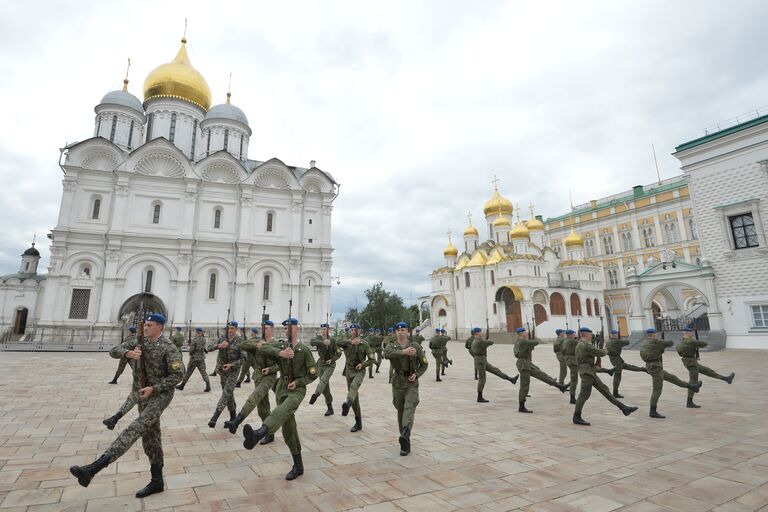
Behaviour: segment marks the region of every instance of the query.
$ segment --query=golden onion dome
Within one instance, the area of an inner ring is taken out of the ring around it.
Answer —
[[[464,231],[463,233],[464,237],[471,236],[479,236],[479,232],[478,231],[475,227],[470,224]]]
[[[501,216],[499,217],[493,221],[492,226],[495,228],[506,227],[510,227],[511,225],[510,221],[505,217]]]
[[[584,242],[581,236],[575,232],[572,227],[570,234],[565,238],[564,242],[566,247],[577,246],[583,246]]]
[[[518,221],[514,228],[510,231],[509,235],[511,239],[529,238],[529,228],[522,223]]]
[[[212,100],[210,89],[204,77],[190,63],[186,48],[186,38],[181,38],[182,45],[173,61],[159,66],[149,73],[144,83],[144,100],[161,97],[182,99],[201,107],[206,111],[210,108]]]
[[[454,257],[458,255],[458,249],[454,246],[450,240],[449,241],[449,242],[445,249],[444,249],[443,253],[445,257]]]
[[[513,206],[511,202],[505,198],[496,190],[495,190],[492,196],[484,205],[483,210],[486,217],[497,213],[512,214],[513,210]]]
[[[527,221],[526,227],[530,230],[544,230],[544,223],[534,217],[533,217]]]

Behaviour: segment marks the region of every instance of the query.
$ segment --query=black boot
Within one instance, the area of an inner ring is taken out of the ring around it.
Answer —
[[[106,452],[92,463],[84,466],[70,466],[70,473],[78,479],[78,483],[83,487],[87,487],[90,483],[92,479],[98,472],[106,467],[110,462],[111,458]]]
[[[605,372],[606,373],[611,376],[613,376],[615,371],[614,367],[609,369],[606,369]]]
[[[113,430],[115,427],[117,423],[122,416],[119,412],[114,415],[106,419],[102,422],[109,430]]]
[[[657,412],[657,408],[655,407],[651,407],[650,410],[649,417],[653,418],[664,419],[665,417]]]
[[[209,392],[211,391],[211,387],[209,382],[206,383],[206,389],[205,387],[204,392]]]
[[[221,413],[221,411],[215,411],[211,419],[208,424],[209,428],[215,428],[216,426],[217,421]]]
[[[351,429],[350,432],[357,432],[363,429],[362,425],[362,421],[361,417],[356,417],[355,419],[355,423]]]
[[[613,394],[614,397],[618,399],[620,399],[624,398],[624,396],[619,394],[618,389],[614,389]]]
[[[162,470],[162,466],[158,465],[151,465],[151,480],[146,486],[138,491],[135,496],[138,498],[143,498],[153,494],[163,492],[164,490],[164,484]]]
[[[185,386],[186,382],[183,382],[181,383],[174,388],[178,389],[176,390],[183,391]]]
[[[284,478],[289,481],[293,480],[302,475],[303,475],[304,471],[303,463],[301,453],[297,453],[299,454],[292,455],[294,464],[292,468],[289,473]]]
[[[694,403],[692,399],[688,399],[686,406],[688,408],[701,408],[701,406],[697,404]]]
[[[485,399],[480,391],[479,393],[478,391],[477,402],[480,403],[487,403],[490,401],[486,399]]]
[[[373,373],[373,366],[369,366],[368,370],[369,375],[369,379],[373,379],[374,378]]]
[[[108,384],[118,384],[117,379],[117,377],[114,377],[110,382],[109,380]]]
[[[576,404],[576,398],[574,394],[571,394],[570,397],[570,404]]]
[[[441,380],[440,375],[439,373],[436,378],[436,382],[442,382],[442,378]]]
[[[324,415],[325,416],[330,416],[334,414],[334,410],[332,404],[332,402],[327,402],[327,410]]]
[[[628,416],[634,412],[638,410],[638,407],[630,406],[626,406],[621,407],[621,412],[626,416]]]
[[[241,382],[239,381],[237,382],[235,387],[237,388],[241,388]]]
[[[731,384],[735,376],[735,373],[731,373],[731,374],[723,378],[723,380],[729,384]]]
[[[695,392],[693,393],[698,393],[703,383],[701,382],[703,381],[699,381],[695,384],[689,384],[689,389],[693,390]]]
[[[319,394],[315,393],[316,394],[311,395],[309,402],[310,405],[312,405],[316,402],[319,397]]]
[[[244,448],[250,450],[263,438],[268,434],[268,429],[264,424],[256,430],[253,429],[250,424],[246,424],[243,429],[244,440],[243,444]]]
[[[523,413],[531,413],[534,412],[530,410],[525,407],[525,403],[526,402],[522,401],[520,402],[519,403],[519,407],[518,412]]]
[[[572,420],[574,424],[579,425],[586,426],[590,426],[591,424],[583,419],[580,414],[574,414]]]
[[[513,377],[508,379],[513,385],[516,384],[519,378],[519,375],[517,375]]]
[[[352,407],[352,402],[348,400],[342,404],[342,416],[346,417],[348,415],[351,405]]]
[[[563,393],[564,393],[569,390],[570,383],[566,384],[560,384],[556,385],[557,388]]]
[[[259,445],[265,445],[269,444],[274,441],[274,435],[270,434],[268,434],[263,437],[259,443]]]
[[[209,374],[209,376],[216,376],[217,374],[215,370],[213,373]]]
[[[401,432],[399,439],[400,447],[401,447],[400,454],[402,456],[407,456],[410,452],[410,427],[404,427]]]
[[[245,417],[243,414],[238,414],[234,419],[229,422],[228,426],[225,422],[225,425],[229,430],[231,434],[235,434],[240,424],[244,421]]]
[[[224,424],[224,428],[229,429],[232,424],[235,420],[237,416],[237,414],[233,411],[229,411],[230,416],[229,420],[225,421]]]
[[[252,382],[251,381],[251,380],[250,376],[246,376],[245,381],[243,382],[248,383]]]

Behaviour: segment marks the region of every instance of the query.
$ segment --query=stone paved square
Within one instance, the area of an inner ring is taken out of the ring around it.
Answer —
[[[107,385],[118,363],[105,353],[0,353],[0,511],[224,510],[305,511],[365,510],[386,511],[522,510],[527,511],[706,511],[738,512],[768,509],[768,396],[765,391],[768,351],[729,350],[702,354],[703,363],[721,372],[737,372],[733,386],[706,378],[696,401],[704,407],[698,410],[685,409],[685,390],[666,384],[659,408],[667,420],[648,419],[649,376],[625,371],[621,389],[627,403],[641,408],[628,419],[594,391],[583,412],[592,427],[573,426],[568,396],[533,379],[528,404],[534,415],[517,414],[517,388],[489,374],[485,392],[489,404],[477,404],[470,358],[460,343],[451,342],[448,350],[454,361],[442,383],[434,382],[434,360],[422,381],[411,456],[399,457],[395,415],[385,371],[365,381],[361,391],[364,431],[350,434],[353,418],[339,416],[345,390],[339,366],[331,382],[337,414],[325,419],[322,398],[313,406],[303,403],[298,415],[306,472],[298,481],[284,481],[292,461],[279,433],[275,443],[244,451],[240,434],[232,436],[220,426],[215,431],[206,427],[218,396],[216,379],[213,393],[204,393],[199,374],[193,377],[162,417],[166,491],[140,501],[132,495],[149,480],[149,466],[139,442],[115,464],[98,474],[88,489],[81,488],[67,470],[69,465],[91,462],[136,415],[136,408],[110,432],[100,422],[118,409],[129,389],[130,370],[123,374],[118,385]],[[508,373],[516,374],[511,345],[496,345],[489,350],[489,361]],[[553,376],[556,361],[549,345],[534,350],[534,362]],[[665,369],[687,379],[687,374],[675,353],[667,353]],[[239,409],[251,387],[245,385],[235,391]],[[641,364],[638,351],[625,352],[627,362]],[[208,369],[213,368],[214,355],[208,355]]]

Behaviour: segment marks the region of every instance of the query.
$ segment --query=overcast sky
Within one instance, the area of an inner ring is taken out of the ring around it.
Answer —
[[[56,224],[61,193],[60,146],[92,136],[94,107],[106,92],[121,88],[127,56],[132,60],[130,91],[141,98],[143,80],[151,69],[174,58],[187,17],[190,60],[209,82],[216,104],[225,101],[228,74],[232,71],[232,102],[245,110],[253,130],[248,157],[259,160],[277,157],[290,165],[306,166],[313,159],[342,184],[333,214],[334,274],[342,284],[333,288],[333,313],[364,302],[363,291],[378,280],[408,301],[429,291],[429,272],[442,264],[448,228],[461,235],[469,209],[482,227],[482,205],[492,192],[491,176],[499,175],[501,192],[516,205],[533,203],[546,218],[569,211],[569,188],[576,204],[656,181],[651,145],[655,144],[662,178],[680,174],[678,163],[670,154],[676,145],[699,136],[707,126],[768,104],[768,78],[766,62],[768,1],[574,1],[274,2],[115,2],[72,0],[52,2],[5,2],[0,20],[0,93],[4,109],[0,129],[0,233],[0,273],[14,272],[35,231],[46,268],[48,257],[47,233]]]

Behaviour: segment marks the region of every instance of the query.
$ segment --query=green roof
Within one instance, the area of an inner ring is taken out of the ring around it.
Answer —
[[[709,142],[758,125],[768,122],[768,115],[764,115],[743,123],[719,131],[690,141],[679,145],[675,148],[675,152],[684,151],[691,148],[705,144]]]

